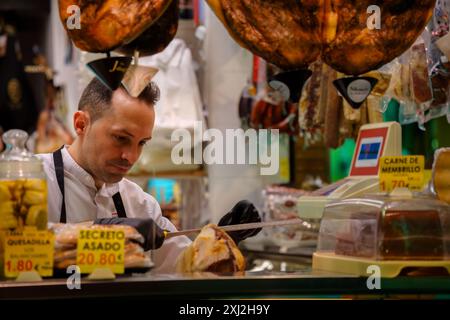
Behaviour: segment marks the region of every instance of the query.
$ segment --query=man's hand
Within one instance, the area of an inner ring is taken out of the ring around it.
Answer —
[[[218,226],[223,226],[240,224],[257,222],[261,222],[261,217],[258,212],[258,211],[252,203],[246,200],[242,200],[235,205],[229,212],[220,219]],[[249,237],[255,236],[263,229],[259,228],[257,229],[253,229],[237,231],[233,231],[228,233],[233,239],[237,244],[241,241]]]
[[[93,224],[110,225],[128,225],[133,227],[143,236],[144,240],[143,247],[145,251],[160,248],[164,241],[165,237],[164,230],[159,227],[153,219],[123,218],[113,217],[115,218],[103,218],[95,220]]]

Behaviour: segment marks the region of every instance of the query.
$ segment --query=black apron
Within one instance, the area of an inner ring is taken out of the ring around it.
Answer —
[[[61,150],[64,146],[53,153],[53,158],[55,170],[55,174],[57,179],[58,185],[62,195],[62,201],[60,219],[60,223],[66,223],[67,219],[66,212],[65,196],[64,187],[64,167],[62,154]],[[117,213],[120,218],[126,218],[126,211],[124,207],[120,192],[118,192],[112,196]]]

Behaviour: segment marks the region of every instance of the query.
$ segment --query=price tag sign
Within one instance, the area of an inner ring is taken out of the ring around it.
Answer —
[[[124,269],[125,235],[123,230],[99,230],[81,229],[79,234],[77,246],[77,264],[81,271],[81,273],[91,273],[98,268],[110,268],[113,273],[118,274],[124,274]]]
[[[15,278],[22,272],[37,271],[41,277],[51,277],[53,274],[54,248],[54,236],[52,232],[46,231],[39,231],[34,228],[30,228],[20,232],[6,232],[4,241],[5,255],[4,269],[6,278]]]
[[[424,156],[390,156],[386,157],[382,157],[380,161],[379,175],[380,183],[380,191],[389,192],[397,188],[408,188],[414,191],[418,191],[422,189],[425,183],[424,166],[425,161]]]

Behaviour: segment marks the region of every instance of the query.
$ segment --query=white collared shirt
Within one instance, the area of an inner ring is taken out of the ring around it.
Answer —
[[[160,207],[156,200],[149,194],[145,192],[136,184],[125,178],[115,184],[105,184],[97,191],[93,177],[74,161],[66,148],[62,148],[62,153],[64,168],[64,182],[67,223],[76,223],[94,220],[98,218],[107,218],[117,216],[112,196],[119,191],[123,200],[128,218],[152,218],[164,230],[175,231],[176,229],[172,223],[162,215]],[[161,248],[153,251],[153,261],[158,272],[174,273],[176,259],[181,252],[191,243],[190,239],[184,236],[167,239]],[[39,154],[44,163],[44,169],[47,175],[48,193],[48,221],[56,223],[60,221],[62,196],[57,182],[52,154]]]

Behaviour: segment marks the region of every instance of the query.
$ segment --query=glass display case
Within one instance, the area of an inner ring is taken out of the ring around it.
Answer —
[[[447,267],[450,271],[450,206],[441,201],[421,195],[414,195],[407,191],[388,195],[376,195],[333,202],[326,207],[320,228],[317,252],[314,254],[313,268],[324,269],[338,271],[338,269],[351,271],[356,268],[341,269],[343,265],[338,268],[339,263],[355,263],[362,262],[375,264],[381,267],[397,265],[395,273],[406,267]]]

